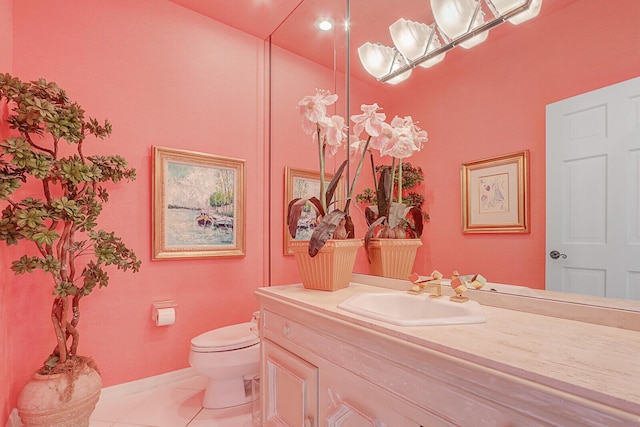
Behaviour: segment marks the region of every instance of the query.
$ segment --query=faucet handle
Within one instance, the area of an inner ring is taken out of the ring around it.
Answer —
[[[433,274],[430,276],[422,278],[415,272],[410,275],[409,279],[413,284],[412,289],[408,292],[415,294],[419,294],[423,292],[427,289],[430,289],[430,298],[437,298],[442,295],[441,288],[441,280],[442,276],[436,269]]]
[[[486,283],[486,279],[481,275],[480,274],[476,274],[472,279],[470,283],[470,284],[473,288],[477,290],[482,288]]]
[[[450,297],[450,300],[456,302],[464,302],[468,301],[468,298],[463,296],[463,293],[468,289],[465,285],[465,282],[456,274],[451,280],[451,286],[457,294]]]

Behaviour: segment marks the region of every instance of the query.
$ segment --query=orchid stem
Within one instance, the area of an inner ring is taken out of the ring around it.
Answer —
[[[325,165],[324,150],[323,143],[321,137],[321,131],[319,125],[317,128],[319,155],[320,179],[320,199],[321,205],[323,210],[322,215],[326,215],[327,213],[326,193],[325,174]]]
[[[403,159],[399,159],[399,167],[398,188],[398,201],[401,205],[402,201],[403,177],[402,160]]]
[[[364,161],[365,155],[368,149],[369,144],[372,137],[370,135],[367,140],[363,149],[363,154],[360,158],[357,168],[355,172],[353,181],[352,182],[351,187],[347,196],[347,200],[345,206],[345,211],[348,215],[348,211],[352,196],[355,190],[355,186],[357,181]]]
[[[376,174],[376,170],[374,162],[373,152],[370,151],[369,154],[370,154],[370,158],[373,176],[374,184],[374,189],[376,195],[378,191],[378,178]]]
[[[395,176],[396,168],[395,164],[396,162],[396,158],[394,157],[392,158],[391,173],[391,189],[389,195],[390,202],[389,203],[388,209],[391,209],[391,206],[393,202],[393,195],[395,183]]]

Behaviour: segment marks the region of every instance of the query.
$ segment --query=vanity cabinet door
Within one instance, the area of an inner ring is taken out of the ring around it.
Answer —
[[[319,398],[321,425],[328,427],[455,427],[453,424],[397,395],[386,390],[338,366],[331,364],[324,364],[320,367]],[[380,366],[379,370],[385,370],[384,366]]]
[[[269,340],[262,340],[262,372],[263,420],[265,426],[317,427],[317,418],[318,368]]]

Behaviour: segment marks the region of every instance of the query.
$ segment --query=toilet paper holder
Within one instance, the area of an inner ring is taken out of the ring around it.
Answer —
[[[152,317],[153,322],[156,323],[158,319],[158,310],[166,309],[171,308],[175,310],[178,306],[177,302],[174,300],[166,300],[162,301],[157,301],[153,302]]]

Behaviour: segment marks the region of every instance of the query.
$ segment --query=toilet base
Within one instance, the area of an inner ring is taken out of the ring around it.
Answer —
[[[205,409],[221,409],[245,404],[251,402],[251,378],[259,374],[257,373],[243,377],[245,378],[219,379],[211,379],[208,384],[204,395],[202,404]]]

